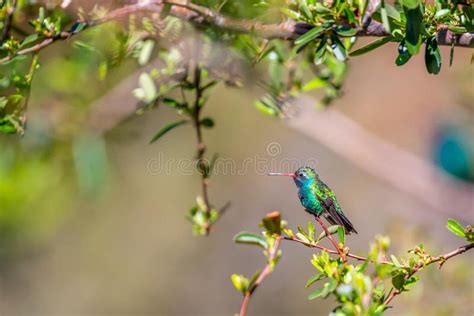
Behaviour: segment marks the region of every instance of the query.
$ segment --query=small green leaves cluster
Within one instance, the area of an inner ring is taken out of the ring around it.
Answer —
[[[26,110],[32,82],[35,71],[39,68],[39,64],[37,55],[34,55],[33,57],[18,63],[12,68],[10,68],[0,75],[0,85],[5,89],[12,89],[14,92],[7,96],[0,96],[0,132],[8,134],[23,134],[25,130],[26,120]]]
[[[383,25],[386,35],[367,45],[353,51],[348,55],[355,56],[364,54],[389,42],[399,42],[396,64],[400,66],[406,64],[412,57],[420,52],[422,43],[426,43],[424,58],[427,71],[431,74],[438,74],[441,68],[441,56],[436,37],[437,32],[441,30],[448,30],[457,34],[474,31],[474,9],[473,4],[465,3],[460,5],[457,1],[439,0],[432,4],[419,0],[403,0],[395,1],[393,6],[385,1],[381,1],[375,12],[369,16],[365,15],[368,1],[333,1],[331,5],[324,5],[319,2],[311,0],[294,1],[290,8],[283,10],[291,19],[313,26],[294,41],[298,52],[306,48],[316,51],[316,56],[322,55],[328,42],[333,55],[340,60],[345,60],[346,52],[349,48],[342,43],[338,38],[352,36],[366,31],[367,24],[371,19]],[[450,60],[451,65],[453,57],[453,48],[452,46]]]
[[[326,231],[322,230],[318,235],[316,228],[313,222],[308,222],[306,231],[302,226],[298,225],[297,228],[298,232],[294,233],[290,228],[285,227],[283,231],[284,235],[290,239],[304,243],[312,245],[316,245],[327,236]],[[329,234],[337,234],[339,241],[340,246],[343,247],[345,243],[345,232],[343,227],[339,225],[333,225],[328,227]]]
[[[241,232],[234,236],[234,242],[242,244],[255,245],[263,249],[263,253],[266,259],[266,267],[262,270],[256,271],[252,277],[248,278],[239,274],[234,274],[231,276],[231,280],[235,288],[245,296],[251,295],[258,285],[258,280],[265,277],[273,271],[282,255],[281,249],[278,249],[281,238],[281,232],[285,227],[285,222],[281,221],[281,216],[279,212],[270,212],[262,220],[260,226],[266,230],[261,234],[246,232]]]
[[[175,110],[180,119],[166,124],[151,137],[150,144],[157,142],[170,132],[182,126],[191,125],[195,130],[198,140],[196,154],[196,170],[200,174],[203,188],[202,196],[197,196],[197,203],[187,212],[187,218],[192,224],[193,232],[198,235],[207,235],[211,227],[218,219],[223,210],[215,210],[208,200],[207,195],[207,184],[212,174],[217,155],[213,155],[211,159],[205,159],[206,147],[203,142],[202,135],[202,129],[211,129],[215,126],[213,118],[200,116],[206,104],[209,93],[222,79],[211,75],[210,71],[203,62],[196,59],[186,60],[183,52],[176,49],[159,49],[158,59],[164,65],[153,69],[149,72],[143,72],[139,78],[139,87],[132,92],[139,101],[139,106],[137,113],[141,114],[145,111],[163,106]],[[144,65],[154,57],[154,43],[146,39],[140,47],[140,51],[136,55],[139,64]]]
[[[213,208],[210,210],[207,209],[207,206],[201,196],[196,197],[196,205],[194,206],[188,211],[187,218],[192,224],[192,230],[195,235],[201,235],[199,236],[207,235],[211,226],[219,219],[220,212]]]
[[[474,241],[474,229],[473,225],[468,225],[464,227],[457,221],[453,219],[448,219],[447,226],[448,229],[454,234],[462,238],[465,238],[467,242],[473,243]]]
[[[348,248],[344,248],[347,255],[363,262],[359,264],[350,264],[342,260],[340,256],[332,257],[337,252],[318,245],[319,241],[325,237],[324,233],[318,235],[315,226],[310,222],[305,229],[298,225],[298,232],[294,233],[281,218],[279,212],[273,222],[269,213],[260,226],[266,229],[261,235],[245,232],[237,234],[234,239],[237,243],[252,244],[264,249],[264,253],[268,253],[274,243],[275,238],[295,241],[312,248],[322,250],[312,256],[311,263],[317,272],[307,280],[305,287],[313,289],[308,296],[309,300],[333,296],[337,302],[337,306],[331,311],[330,315],[358,316],[381,315],[389,308],[392,300],[395,296],[408,291],[419,279],[416,273],[424,267],[436,262],[442,265],[452,255],[436,256],[431,255],[422,243],[408,251],[408,256],[387,255],[390,245],[390,238],[383,236],[376,236],[370,247],[367,257],[362,257],[350,254]],[[447,226],[453,233],[469,242],[462,252],[472,248],[473,234],[471,225],[464,227],[454,220],[449,218]],[[250,294],[259,275],[258,271],[252,278],[248,279],[241,275],[233,274],[232,279],[235,287],[245,295]],[[336,225],[329,228],[330,233],[337,233],[341,247],[345,246],[345,237],[343,228]]]

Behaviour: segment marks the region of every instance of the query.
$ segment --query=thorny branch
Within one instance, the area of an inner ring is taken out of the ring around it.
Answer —
[[[101,18],[87,23],[88,27],[97,25],[135,13],[142,12],[160,13],[164,5],[168,4],[172,6],[169,13],[173,16],[197,24],[209,24],[222,30],[226,30],[239,33],[250,33],[263,38],[270,39],[295,39],[298,35],[298,29],[302,25],[290,20],[281,23],[267,24],[255,20],[239,19],[225,16],[208,8],[188,2],[183,2],[168,0],[151,0],[149,1],[142,1],[132,5],[128,5],[113,11]],[[463,47],[474,47],[474,32],[468,32],[461,34],[456,34],[445,27],[440,26],[436,37],[439,45],[453,45]],[[86,28],[78,32],[70,31],[64,31],[51,37],[45,38],[40,42],[30,47],[17,51],[15,54],[9,55],[0,60],[0,65],[6,62],[18,55],[23,55],[37,52],[59,40],[65,40],[82,31]],[[390,35],[384,28],[382,24],[369,18],[367,23],[358,30],[357,36],[361,37],[366,36],[384,37]]]

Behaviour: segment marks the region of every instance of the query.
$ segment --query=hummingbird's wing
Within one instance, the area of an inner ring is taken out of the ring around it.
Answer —
[[[357,232],[353,225],[345,215],[333,191],[323,182],[319,179],[317,186],[317,195],[326,212],[325,213],[325,218],[333,225],[340,225],[344,227],[347,234],[353,233],[357,233]]]

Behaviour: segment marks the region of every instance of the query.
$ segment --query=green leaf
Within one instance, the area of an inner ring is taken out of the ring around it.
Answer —
[[[329,227],[327,228],[329,229],[327,229],[331,235],[336,233],[338,231],[339,225],[333,225]],[[326,233],[326,231],[323,231],[319,236],[317,239],[317,241],[318,241],[327,236]]]
[[[241,275],[233,274],[232,273],[231,278],[232,282],[235,288],[240,291],[244,294],[247,292],[249,283],[248,279]]]
[[[212,119],[208,117],[205,118],[200,121],[200,123],[201,125],[207,128],[212,128],[215,124],[213,120],[214,119]]]
[[[320,296],[325,297],[326,297],[335,290],[337,286],[337,282],[336,280],[331,278],[329,281],[324,284],[323,288],[321,288],[312,293],[308,296],[308,299],[311,300],[316,298]]]
[[[302,91],[306,92],[312,90],[322,87],[323,87],[327,84],[326,80],[321,79],[323,78],[316,77],[314,78],[308,82],[302,87]]]
[[[154,143],[156,141],[163,136],[173,129],[185,124],[188,123],[188,120],[181,120],[179,121],[173,122],[169,124],[164,127],[151,139],[150,144]]]
[[[410,60],[411,56],[411,55],[407,54],[409,55],[398,55],[397,60],[396,58],[396,62],[397,66],[401,66],[405,64]]]
[[[401,1],[403,5],[404,6],[410,9],[413,9],[418,7],[420,3],[420,0],[403,0]]]
[[[286,16],[292,20],[299,20],[301,15],[297,12],[287,8],[282,8],[281,10]]]
[[[20,45],[20,49],[21,48],[29,44],[34,42],[35,41],[39,38],[39,34],[36,33],[34,34],[29,35],[23,39]]]
[[[343,226],[339,226],[337,231],[338,233],[339,243],[345,244],[345,230]]]
[[[258,272],[257,270],[249,281],[248,289],[249,288],[251,288],[257,280],[261,273],[261,272],[259,269]]]
[[[355,36],[357,34],[357,30],[347,25],[339,25],[334,27],[334,31],[339,35],[347,37]]]
[[[260,246],[265,249],[268,248],[268,244],[266,239],[263,236],[248,232],[241,232],[234,236],[233,240],[237,243],[248,244],[256,245]]]
[[[382,1],[382,6],[383,6],[380,10],[380,12],[382,20],[383,25],[386,31],[390,33],[391,31],[389,20],[388,16],[387,11],[384,6],[384,1]]]
[[[387,306],[383,304],[381,305],[380,305],[376,308],[374,312],[374,316],[378,316],[383,315],[383,313],[387,308]]]
[[[402,267],[402,266],[396,257],[395,255],[394,257],[393,253],[390,257],[391,257],[391,259],[395,266],[399,268]]]
[[[162,99],[162,102],[166,105],[172,108],[181,108],[184,106],[176,100],[175,99],[167,98],[166,97]]]
[[[82,41],[76,40],[73,44],[73,45],[75,48],[84,49],[92,52],[96,52],[97,50],[96,48]]]
[[[296,39],[295,41],[295,45],[300,46],[301,46],[305,45],[314,40],[322,34],[322,33],[328,26],[327,24],[323,24],[319,26],[316,26]]]
[[[309,279],[308,278],[307,284],[306,282],[305,288],[307,288],[309,287],[316,282],[326,277],[327,276],[323,273],[319,273],[314,275]]]
[[[447,224],[447,228],[456,235],[464,238],[466,237],[464,228],[460,223],[453,219],[448,219]]]
[[[441,18],[449,14],[450,13],[450,9],[441,9],[436,12],[435,17],[437,19]]]
[[[317,48],[316,49],[314,57],[314,63],[315,65],[319,65],[323,63],[325,58],[326,50],[326,37],[323,37],[320,42]]]
[[[356,271],[361,272],[359,273],[364,273],[368,267],[369,263],[369,260],[367,260],[362,264],[357,266]]]
[[[401,19],[400,12],[393,6],[388,3],[384,3],[384,7],[386,11],[389,18],[391,18],[396,21],[400,21]]]
[[[324,293],[325,289],[325,287],[324,287],[322,288],[321,288],[315,291],[309,295],[308,294],[308,299],[311,300],[312,300],[319,297],[320,296]]]
[[[140,53],[138,57],[138,64],[142,66],[148,63],[151,57],[155,44],[154,40],[149,39],[149,40],[144,41],[143,45],[141,49]]]
[[[406,45],[405,44],[405,40],[402,40],[399,45],[398,50],[399,54],[396,60],[396,64],[399,66],[401,66],[407,63],[410,59],[412,55],[408,52],[408,49]]]
[[[331,36],[332,45],[331,46],[333,53],[337,60],[341,61],[345,61],[347,58],[346,49],[342,42],[341,42],[337,36],[333,35],[334,36]]]
[[[332,12],[331,10],[324,5],[318,2],[317,1],[314,5],[314,10],[319,14],[331,14]]]
[[[314,240],[316,231],[314,224],[312,222],[308,222],[308,236],[310,240]]]
[[[0,132],[2,133],[9,134],[13,134],[17,133],[17,127],[12,119],[4,118],[0,118]]]
[[[312,20],[313,18],[313,16],[311,12],[308,7],[306,0],[301,0],[299,4],[299,8],[300,10],[307,19]]]
[[[387,36],[376,40],[368,44],[349,53],[350,56],[359,56],[366,53],[371,51],[395,39],[391,36]]]
[[[462,34],[467,32],[467,29],[465,27],[459,26],[454,26],[450,25],[449,27],[448,25],[448,30],[449,30],[457,34]]]
[[[433,74],[437,74],[440,72],[441,66],[441,56],[435,36],[427,40],[425,50],[425,65],[428,72],[428,73]]]
[[[406,44],[409,54],[414,55],[418,53],[421,45],[421,37],[422,21],[423,17],[420,6],[412,9],[407,10],[406,15],[407,19],[406,26]]]
[[[304,234],[300,233],[296,233],[296,235],[297,239],[298,239],[306,243],[311,243],[310,241]]]
[[[405,282],[405,274],[403,273],[396,273],[392,278],[392,285],[398,290],[402,290],[404,286]]]
[[[417,276],[414,276],[410,277],[407,281],[406,279],[405,284],[404,286],[407,287],[414,284],[415,283],[419,280],[419,277]]]

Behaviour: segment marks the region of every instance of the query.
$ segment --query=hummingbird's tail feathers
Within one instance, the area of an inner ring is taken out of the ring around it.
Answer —
[[[346,216],[342,213],[338,213],[338,214],[341,218],[343,223],[344,229],[345,227],[346,234],[350,234],[353,233],[358,234],[357,230],[355,229],[353,225]]]
[[[353,233],[357,234],[358,233],[352,224],[346,216],[341,212],[336,211],[336,209],[332,206],[327,209],[326,218],[332,225],[338,225],[343,226],[347,235]]]

